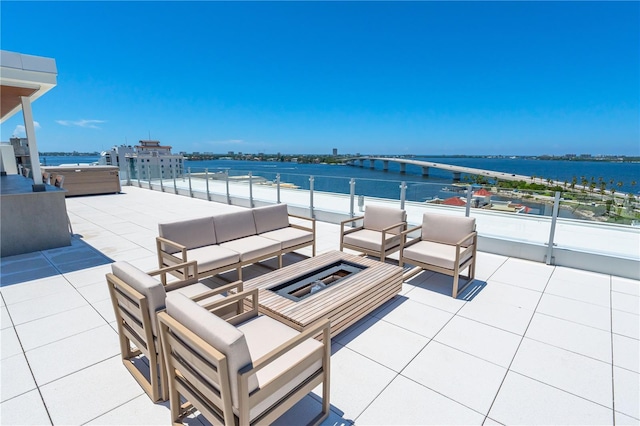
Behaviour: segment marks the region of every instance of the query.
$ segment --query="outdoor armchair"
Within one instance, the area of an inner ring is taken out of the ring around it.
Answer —
[[[120,261],[112,264],[112,273],[107,273],[106,278],[117,323],[122,362],[153,401],[165,401],[168,397],[166,375],[162,363],[161,350],[158,338],[157,311],[164,309],[167,293],[181,293],[201,304],[206,304],[223,298],[223,294],[230,290],[242,291],[242,283],[238,281],[218,288],[212,289],[208,286],[193,279],[182,281],[175,281],[165,285],[154,276],[162,276],[166,282],[166,274],[177,268],[183,269],[186,277],[193,269],[197,276],[197,266],[195,262],[186,263],[146,273],[126,262]],[[216,312],[220,315],[230,315],[243,309],[239,302],[236,306],[229,305],[224,309]],[[142,365],[140,355],[146,356],[149,366],[148,378],[135,366]]]
[[[322,410],[314,420],[317,424],[329,416],[330,321],[326,319],[304,331],[300,332],[268,316],[258,314],[258,290],[234,294],[203,308],[179,293],[167,296],[167,310],[158,315],[165,364],[169,381],[169,394],[172,422],[177,423],[195,408],[212,424],[237,425],[270,424],[319,385],[323,385]],[[210,313],[211,309],[244,300],[252,309],[225,320]],[[312,337],[320,333],[324,336],[322,343]]]
[[[422,225],[405,231],[400,256],[400,267],[407,263],[425,270],[429,270],[453,276],[453,288],[452,295],[455,299],[459,292],[463,291],[474,279],[475,275],[476,252],[477,248],[477,233],[475,229],[475,218],[453,216],[440,214],[424,213]],[[463,271],[468,268],[468,276],[464,277],[468,281],[463,288],[459,289],[459,279]],[[420,236],[413,239],[407,239],[408,235],[420,229]]]
[[[346,248],[362,252],[368,255],[380,257],[380,261],[384,261],[386,256],[396,251],[400,250],[401,240],[404,236],[403,231],[407,228],[406,213],[403,209],[371,205],[366,207],[364,215],[342,221],[340,225],[340,251]],[[356,221],[362,221],[361,225],[350,229],[345,230],[345,225]]]

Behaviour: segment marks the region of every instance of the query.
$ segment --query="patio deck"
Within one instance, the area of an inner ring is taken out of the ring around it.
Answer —
[[[476,273],[480,290],[469,300],[449,297],[451,278],[426,271],[405,282],[400,295],[332,340],[331,397],[332,413],[326,424],[640,424],[640,281],[479,252]],[[70,247],[1,259],[1,424],[169,424],[168,404],[153,404],[121,364],[114,317],[104,276],[112,260],[126,260],[145,270],[156,268],[155,241],[158,223],[242,208],[128,186],[120,194],[66,199],[75,237]],[[278,420],[279,424],[303,424],[319,411],[319,398],[313,393]],[[339,248],[339,226],[317,222],[317,253]],[[270,270],[262,266],[248,268],[245,280]],[[207,421],[196,415],[188,423],[198,425]],[[300,257],[290,254],[285,261],[294,262]],[[300,252],[310,256],[310,248]]]

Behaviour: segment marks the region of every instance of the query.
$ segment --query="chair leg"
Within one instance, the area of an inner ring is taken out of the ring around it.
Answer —
[[[456,270],[455,275],[454,273],[453,288],[452,296],[454,299],[457,298],[458,293],[459,275],[459,271]]]

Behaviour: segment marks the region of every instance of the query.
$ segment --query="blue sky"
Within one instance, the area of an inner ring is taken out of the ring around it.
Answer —
[[[174,151],[201,152],[330,153],[333,147],[344,153],[405,154],[480,154],[529,155],[577,153],[640,155],[640,2],[286,2],[11,2],[2,0],[0,46],[4,50],[55,58],[58,70],[58,86],[32,104],[40,151],[97,151],[151,137],[174,147]],[[19,113],[1,125],[2,141],[21,133],[22,117]]]

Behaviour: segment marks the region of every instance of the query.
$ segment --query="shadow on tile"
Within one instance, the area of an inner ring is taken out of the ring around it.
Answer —
[[[453,285],[453,277],[439,273],[434,273],[425,280],[416,284],[416,286],[432,291],[436,293],[451,297]],[[476,278],[473,282],[466,287],[463,291],[458,293],[456,300],[470,301],[472,300],[486,287],[487,283],[484,281]],[[463,288],[467,284],[467,280],[460,277],[459,288]],[[407,281],[407,283],[411,283],[411,281]]]
[[[100,252],[74,235],[70,246],[36,252],[0,258],[0,286],[6,286],[75,271],[105,264],[113,263],[113,260],[105,256]]]

